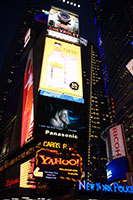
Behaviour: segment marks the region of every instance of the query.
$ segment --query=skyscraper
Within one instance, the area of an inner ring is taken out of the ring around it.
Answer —
[[[104,129],[112,123],[113,118],[110,111],[110,106],[108,103],[108,98],[106,95],[106,90],[105,92],[103,77],[99,52],[98,48],[96,48],[93,44],[89,43],[88,42],[88,46],[82,48],[82,54],[83,60],[82,58],[83,66],[84,89],[84,93],[86,102],[88,109],[88,151],[87,170],[88,168],[87,179],[90,183],[91,182],[101,181],[106,182],[106,165],[107,161],[106,156],[106,148],[104,143],[101,138],[101,134]]]
[[[106,1],[101,1],[91,0],[95,12],[96,20],[96,25],[98,29],[98,38],[99,48],[101,52],[101,58],[103,65],[103,72],[105,77],[110,82],[106,86],[106,88],[109,93],[114,98],[114,102],[116,119],[115,121],[119,124],[123,124],[125,133],[127,148],[132,161],[133,161],[133,151],[132,147],[133,133],[132,135],[133,129],[133,110],[132,106],[133,92],[132,87],[133,89],[132,63],[133,37],[132,18],[133,18],[131,10],[132,6],[132,1],[111,1],[107,3]],[[133,170],[133,164],[130,163],[131,170]],[[103,51],[104,57],[102,54]]]

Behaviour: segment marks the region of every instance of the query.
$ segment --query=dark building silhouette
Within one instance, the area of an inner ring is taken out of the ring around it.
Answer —
[[[127,146],[128,152],[133,162],[133,151],[132,146],[133,136],[132,131],[133,133],[133,109],[132,105],[133,93],[133,76],[132,68],[133,64],[132,60],[133,56],[132,57],[133,43],[133,30],[132,23],[133,15],[131,11],[133,6],[133,2],[129,0],[130,1],[111,1],[108,3],[105,1],[99,1],[91,0],[96,17],[95,21],[98,29],[98,37],[99,49],[101,53],[101,58],[103,65],[103,73],[107,81],[106,88],[113,98],[114,100],[115,111],[116,119],[115,121],[119,124],[123,124],[124,128]],[[133,170],[133,164],[130,163],[131,170]],[[130,63],[130,69],[129,66],[129,61]]]

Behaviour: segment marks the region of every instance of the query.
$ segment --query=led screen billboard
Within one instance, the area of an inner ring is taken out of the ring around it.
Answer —
[[[35,159],[33,158],[25,162],[20,165],[20,180],[19,187],[24,188],[30,188],[35,189],[36,187],[36,182],[34,176],[33,178],[33,173],[34,169]]]
[[[85,115],[86,117],[84,106],[83,104],[72,102],[62,100],[48,97],[41,96],[39,97],[38,106],[38,111],[36,119],[38,129],[37,132],[45,135],[46,136],[56,136],[79,139],[78,138],[78,134],[80,133],[82,134],[85,130]]]
[[[59,179],[57,178],[71,180],[75,181],[75,182],[80,180],[82,177],[82,159],[80,155],[78,154],[72,154],[70,158],[63,158],[62,154],[57,152],[57,153],[47,149],[42,148],[36,152],[36,170],[35,168],[36,173],[33,174],[36,175],[36,176],[41,173],[42,173],[42,176],[47,179]]]
[[[113,160],[107,164],[106,168],[107,174],[107,178],[108,182],[113,181],[119,179],[126,179],[126,173],[128,172],[128,168],[127,161],[126,157],[121,157],[123,158],[118,158],[114,160]]]
[[[48,35],[50,35],[57,38],[65,40],[72,42],[79,43],[79,24],[78,15],[69,12],[58,8],[52,7],[50,10],[49,14],[48,23]]]
[[[26,68],[24,76],[24,81],[23,98],[23,102],[22,115],[22,119],[21,136],[21,146],[22,148],[23,144],[27,142],[28,138],[30,138],[32,136],[34,121],[33,113],[34,113],[33,96],[33,60],[32,49],[29,54],[26,66]]]
[[[122,126],[120,125],[116,125],[118,126],[115,126],[109,130],[110,139],[111,145],[112,155],[112,159],[114,159],[122,157],[126,155],[125,152],[124,140],[122,130]]]
[[[80,46],[74,45],[64,42],[51,38],[46,37],[45,44],[43,59],[42,64],[41,74],[39,86],[40,94],[47,96],[55,97],[58,98],[65,99],[77,102],[84,103],[83,96],[82,76],[81,61],[81,57]]]

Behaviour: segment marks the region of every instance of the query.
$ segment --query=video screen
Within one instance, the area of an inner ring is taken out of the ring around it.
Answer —
[[[40,96],[39,99],[37,115],[37,125],[41,127],[51,128],[55,129],[71,131],[75,131],[76,132],[81,130],[81,131],[85,129],[85,111],[84,106],[83,104],[66,101],[54,98],[44,97],[45,96]]]

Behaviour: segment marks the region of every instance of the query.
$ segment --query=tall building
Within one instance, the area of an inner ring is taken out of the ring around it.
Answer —
[[[95,22],[98,29],[98,41],[101,58],[103,65],[103,73],[105,77],[109,83],[107,82],[106,86],[107,92],[111,95],[114,100],[115,112],[116,118],[115,122],[119,124],[123,124],[128,152],[132,161],[132,165],[130,162],[130,170],[133,171],[133,144],[132,146],[133,138],[133,110],[132,106],[133,92],[132,87],[133,89],[133,79],[132,68],[133,64],[132,60],[133,40],[133,33],[132,20],[133,18],[131,10],[132,10],[133,2],[129,0],[130,1],[111,1],[107,3],[107,1],[101,1],[91,0],[94,10],[96,18],[95,17]]]
[[[1,133],[3,140],[0,147],[1,157],[1,164],[0,169],[1,177],[0,191],[2,197],[10,197],[14,193],[18,196],[24,196],[25,194],[31,196],[43,195],[47,192],[46,197],[49,197],[68,193],[74,187],[75,183],[83,177],[83,160],[80,154],[79,142],[83,143],[83,139],[85,134],[84,105],[82,81],[81,58],[79,39],[79,29],[78,14],[67,12],[59,8],[53,7],[48,11],[40,9],[36,9],[30,5],[15,36],[14,51],[8,55],[8,60],[2,72],[6,79],[1,80],[4,84],[1,89],[3,96],[7,87],[6,80],[11,84],[10,87],[1,101],[1,108],[3,109],[1,117],[1,123],[3,126]],[[45,159],[46,155],[45,169],[40,173],[37,166],[39,162],[42,165]],[[41,155],[37,158],[35,154],[39,155],[41,151]],[[13,78],[9,81],[8,75]],[[9,118],[10,120],[8,124],[5,123]],[[73,67],[74,73],[70,74]],[[8,68],[9,74],[5,73]],[[12,100],[12,108],[8,110],[11,105]],[[12,125],[8,130],[10,124]],[[43,159],[39,161],[40,157]]]
[[[112,123],[113,119],[112,115],[111,114],[111,108],[109,103],[108,105],[108,97],[106,96],[106,92],[104,86],[103,75],[102,73],[101,62],[98,48],[93,45],[94,44],[89,43],[87,47],[83,47],[82,50],[82,54],[83,60],[82,58],[83,66],[84,90],[84,94],[86,102],[88,109],[88,151],[87,170],[88,168],[87,178],[88,182],[96,182],[101,181],[106,182],[106,165],[107,161],[106,154],[106,150],[105,143],[102,141],[101,136],[102,131]]]

